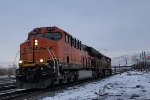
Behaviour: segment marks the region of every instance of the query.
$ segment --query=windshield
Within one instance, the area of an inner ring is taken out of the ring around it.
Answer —
[[[34,34],[30,34],[28,39],[30,39],[34,37],[36,37],[36,35]]]
[[[42,33],[34,34],[30,34],[28,39],[30,39],[34,37],[42,37],[47,38],[53,40],[57,40],[61,39],[61,33],[55,32],[51,33],[47,33],[41,34]]]
[[[29,35],[29,39],[33,38],[34,37],[43,37],[43,34],[39,33],[40,34],[31,34]]]
[[[53,40],[57,40],[61,39],[61,33],[55,32],[53,33],[46,33],[44,34],[44,38],[52,39]]]

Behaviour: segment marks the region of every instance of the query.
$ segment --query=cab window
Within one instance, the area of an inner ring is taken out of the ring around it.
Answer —
[[[30,34],[28,39],[30,39],[34,37],[43,37],[43,34],[39,33],[40,34]]]
[[[29,39],[34,38],[32,37],[36,37],[36,35],[34,34],[30,34],[28,38]]]
[[[43,37],[43,34],[36,34],[36,37]]]
[[[44,38],[47,38],[53,40],[60,40],[61,38],[61,33],[55,32],[53,33],[46,33],[44,34]]]

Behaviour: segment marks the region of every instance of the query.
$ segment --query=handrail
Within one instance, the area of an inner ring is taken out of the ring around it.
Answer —
[[[52,49],[51,51],[54,57],[57,62],[57,66],[58,65],[58,61],[54,52],[53,51]]]
[[[53,60],[54,64],[54,68],[55,66],[55,62],[54,58],[51,53],[49,48],[48,47],[48,51]]]
[[[49,48],[48,50],[51,55],[54,62],[54,67],[58,68],[57,69],[57,76],[59,76],[59,72],[58,61],[54,52],[54,51]],[[57,62],[57,66],[55,66],[55,60]],[[51,52],[52,52],[52,53],[51,54]]]
[[[19,52],[18,50],[14,60],[13,65],[13,73],[15,76],[14,70],[16,58],[17,58]]]

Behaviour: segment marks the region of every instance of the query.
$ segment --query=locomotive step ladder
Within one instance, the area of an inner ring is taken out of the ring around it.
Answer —
[[[55,73],[55,78],[51,79],[53,80],[53,84],[58,84],[59,82],[59,78],[58,80],[59,74],[59,72],[58,61],[55,54],[53,50],[50,49],[52,48],[48,48],[48,51],[54,63],[54,72],[58,73],[56,75]]]

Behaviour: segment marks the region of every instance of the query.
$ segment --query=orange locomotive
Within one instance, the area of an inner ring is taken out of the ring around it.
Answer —
[[[105,56],[97,51],[93,48],[85,45],[83,45],[81,41],[75,38],[68,33],[56,27],[43,27],[39,28],[36,28],[29,33],[27,41],[26,41],[20,45],[20,52],[19,69],[17,70],[16,79],[16,84],[18,88],[46,88],[47,86],[56,84],[65,83],[71,82],[87,78],[93,77],[97,77],[111,74],[111,60],[110,58]]]

